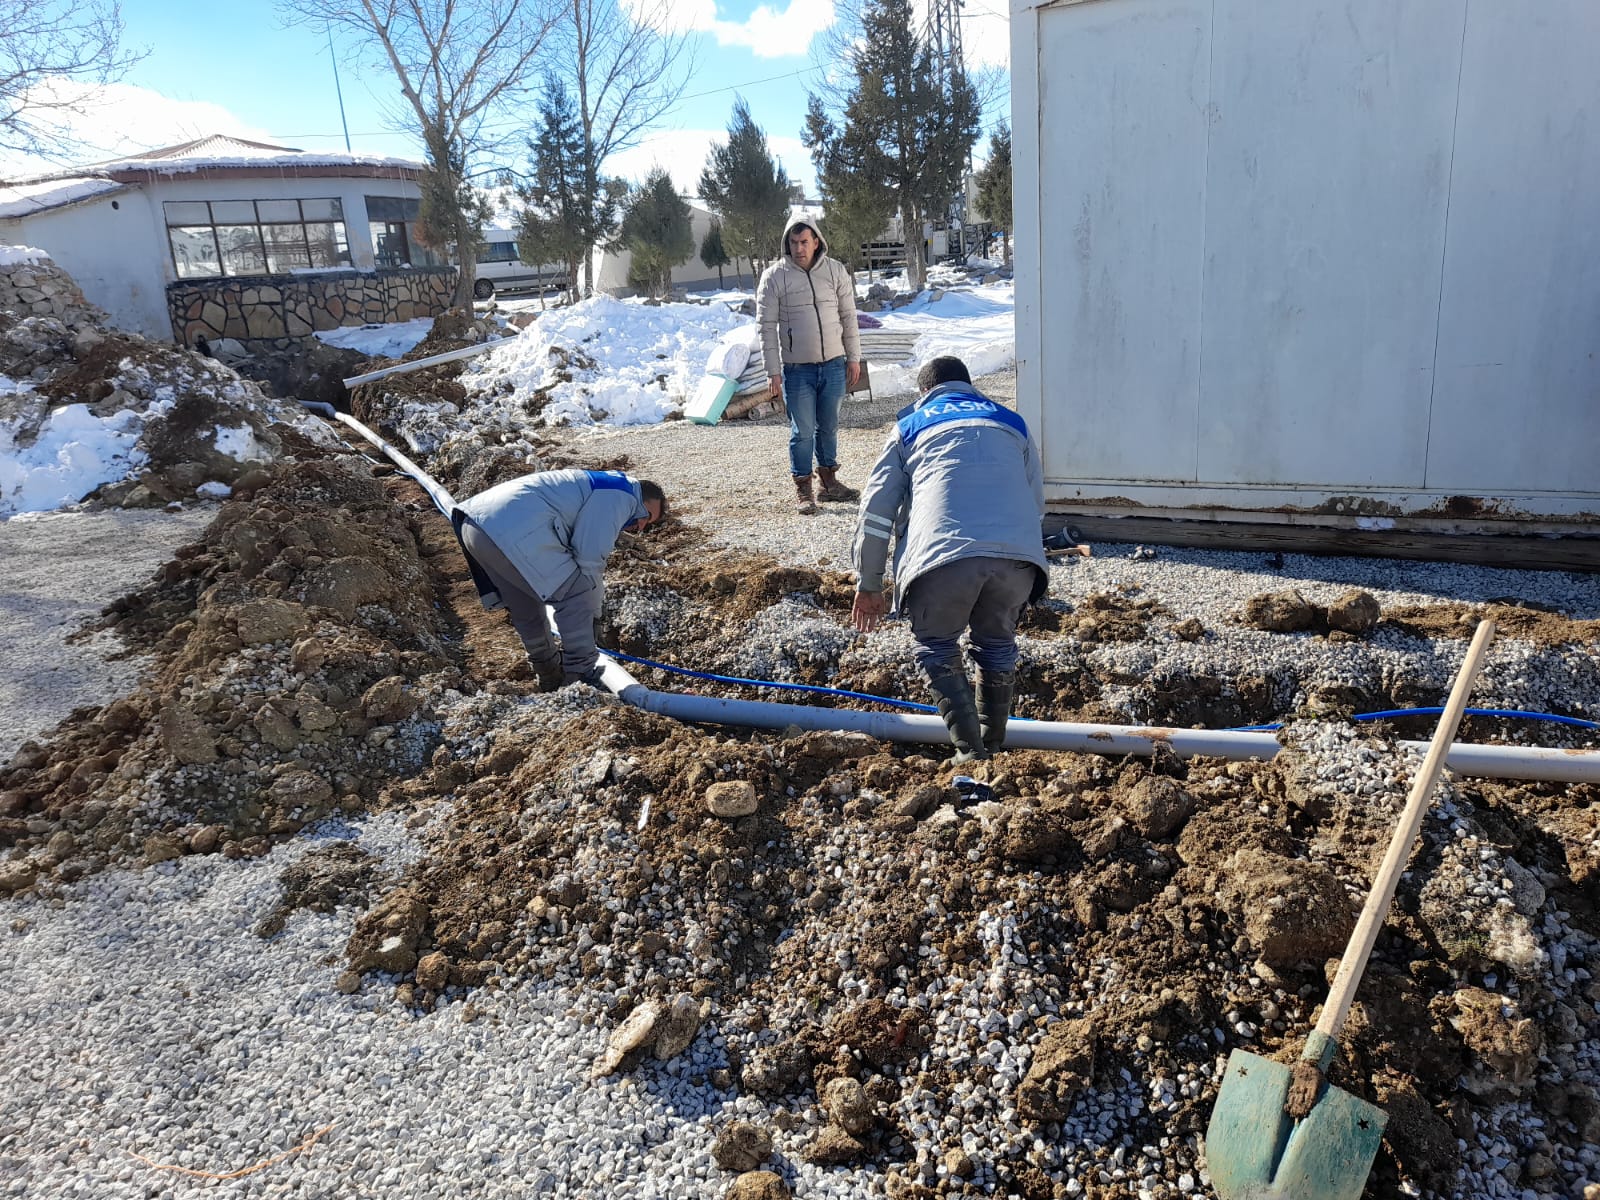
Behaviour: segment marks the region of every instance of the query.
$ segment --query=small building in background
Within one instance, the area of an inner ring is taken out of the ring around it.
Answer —
[[[1352,531],[1575,533],[1591,525],[1600,507],[1600,9],[1594,0],[1542,0],[1537,4],[1469,4],[1467,0],[1081,0],[1041,4],[1011,0],[1019,409],[1039,432],[1051,507],[1068,514],[1317,525]]]
[[[419,243],[416,232],[423,164],[401,159],[305,152],[220,135],[66,172],[0,184],[0,241],[43,249],[120,328],[189,346],[233,339],[250,349],[289,345],[319,330],[436,315],[449,307],[457,272]]]
[[[717,268],[705,266],[699,255],[700,246],[717,218],[712,212],[691,203],[690,208],[693,249],[688,259],[672,270],[672,287],[698,291],[715,290],[720,286]],[[639,290],[629,279],[632,254],[624,247],[609,248],[599,245],[592,252],[593,290],[621,297],[636,295]],[[723,279],[730,279],[736,275],[731,264],[723,269]],[[748,264],[744,266],[748,278]]]

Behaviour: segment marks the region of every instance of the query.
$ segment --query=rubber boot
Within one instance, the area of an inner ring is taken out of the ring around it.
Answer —
[[[1016,677],[1015,672],[987,672],[980,669],[978,673],[978,686],[976,704],[985,748],[991,755],[1000,752],[1004,745],[1006,730],[1012,704]]]
[[[543,692],[553,692],[563,685],[563,669],[559,655],[552,651],[548,656],[529,657],[529,663],[535,673],[539,690]]]
[[[952,760],[955,764],[988,758],[972,686],[963,669],[956,665],[943,667],[929,674],[930,684],[937,698],[937,707],[957,751]]]
[[[796,491],[796,511],[803,515],[811,515],[818,512],[818,507],[813,496],[812,481],[812,475],[794,475]]]
[[[848,487],[837,479],[837,467],[818,466],[817,474],[821,484],[819,495],[820,500],[832,502],[854,502],[860,500],[859,490]]]

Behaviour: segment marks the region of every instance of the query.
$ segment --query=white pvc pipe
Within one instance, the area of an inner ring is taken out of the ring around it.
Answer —
[[[795,726],[804,729],[860,732],[886,741],[949,745],[948,731],[940,717],[826,708],[771,702],[734,700],[655,691],[637,682],[620,664],[602,654],[602,682],[626,702],[649,711],[687,721],[777,729]],[[1014,720],[1007,725],[1007,749],[1039,749],[1110,755],[1153,755],[1161,745],[1183,758],[1205,756],[1234,760],[1270,760],[1281,748],[1272,732],[1221,731],[1026,720]],[[1459,775],[1488,778],[1600,783],[1600,752],[1530,747],[1453,743],[1444,763]],[[1426,751],[1427,743],[1401,742],[1420,754]]]
[[[939,717],[718,698],[656,691],[638,682],[617,661],[602,653],[600,661],[602,683],[626,703],[683,721],[773,729],[789,728],[859,732],[887,741],[948,746],[948,731]],[[1231,760],[1272,759],[1281,748],[1272,732],[1220,731],[1026,720],[1014,720],[1007,726],[1006,745],[1008,749],[1039,749],[1108,755],[1152,755],[1162,745],[1181,757],[1207,756]],[[1461,776],[1564,782],[1600,783],[1600,751],[1453,743],[1444,764]],[[345,424],[379,447],[426,490],[446,515],[455,507],[451,494],[407,457],[360,422],[323,404],[301,401],[305,406]],[[1420,755],[1426,752],[1428,743],[1402,742]]]
[[[327,420],[336,420],[352,428],[379,448],[408,475],[427,491],[433,501],[443,514],[448,516],[454,508],[454,499],[448,491],[397,448],[359,421],[347,414],[337,412],[332,406],[321,402],[300,401],[303,406],[317,412]]]
[[[514,338],[509,337],[496,339],[449,351],[421,359],[404,362],[353,377],[343,379],[344,386],[348,389],[363,383],[393,375],[406,373],[431,366],[475,356],[486,352]]]

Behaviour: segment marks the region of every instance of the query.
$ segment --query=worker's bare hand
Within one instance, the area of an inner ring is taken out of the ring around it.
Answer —
[[[778,375],[773,375],[769,377],[769,386],[771,391],[774,396],[778,396],[782,394],[782,378]]]
[[[854,389],[857,385],[859,381],[861,373],[861,364],[858,362],[849,362],[846,367],[847,381],[847,385],[850,389]]]
[[[859,632],[868,633],[877,628],[888,609],[888,598],[885,592],[868,592],[856,591],[852,611],[852,619],[854,627]]]

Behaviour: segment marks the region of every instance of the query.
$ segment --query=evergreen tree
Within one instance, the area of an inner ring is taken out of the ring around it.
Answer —
[[[1003,233],[1003,259],[1006,270],[1011,268],[1011,235],[1013,220],[1011,133],[1009,126],[1003,123],[990,137],[988,162],[977,174],[978,205],[985,219]]]
[[[731,261],[724,246],[720,221],[713,221],[701,244],[699,254],[701,261],[706,267],[718,269],[719,287],[724,286],[723,269]]]
[[[726,144],[713,146],[700,180],[700,194],[704,204],[721,218],[724,244],[733,256],[750,258],[757,277],[768,262],[781,253],[781,242],[788,220],[791,186],[785,171],[774,161],[763,130],[754,122],[746,103],[741,97],[735,101]]]
[[[443,254],[454,252],[459,270],[454,305],[470,309],[474,290],[478,254],[482,247],[482,230],[491,216],[487,203],[466,177],[464,148],[445,134],[443,121],[435,116],[425,124],[426,169],[419,182],[420,200],[416,231],[420,243]]]
[[[808,115],[808,137],[823,136],[822,148],[834,165],[844,164],[859,179],[860,191],[836,184],[836,194],[870,197],[877,186],[892,190],[902,219],[910,283],[920,289],[927,273],[922,231],[928,217],[947,212],[963,180],[967,160],[979,134],[979,103],[974,87],[961,70],[940,71],[929,47],[920,42],[913,30],[910,0],[863,0],[859,33],[846,56],[853,78],[837,125],[812,132]]]
[[[524,262],[560,262],[565,265],[570,295],[577,293],[580,269],[588,260],[591,248],[615,227],[625,186],[617,180],[600,180],[598,190],[591,193],[589,167],[580,114],[561,79],[547,75],[539,104],[540,126],[537,135],[529,140],[532,180],[516,189],[523,206],[518,215],[518,242]]]
[[[672,269],[688,260],[694,252],[690,205],[677,193],[668,171],[657,166],[628,198],[622,220],[618,241],[631,253],[629,283],[662,297],[670,294]]]
[[[895,193],[883,182],[887,171],[876,146],[859,138],[848,138],[829,118],[819,98],[811,96],[803,139],[811,153],[819,190],[824,204],[823,225],[828,234],[829,254],[853,269],[869,266],[863,245],[881,240],[896,209]]]

